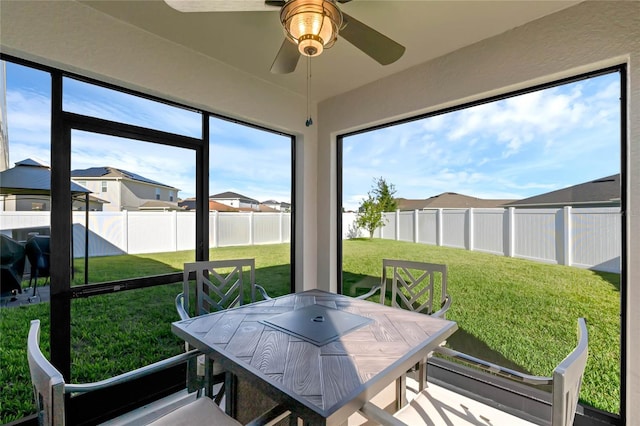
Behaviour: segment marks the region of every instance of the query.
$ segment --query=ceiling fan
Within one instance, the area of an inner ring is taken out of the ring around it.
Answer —
[[[280,20],[284,28],[286,37],[281,46],[271,67],[271,73],[284,74],[293,72],[297,65],[300,55],[317,56],[326,48],[330,48],[335,42],[339,35],[367,55],[382,65],[390,64],[398,60],[404,53],[405,47],[372,28],[341,11],[336,3],[346,3],[352,0],[163,0],[171,7],[182,12],[227,12],[250,11],[280,11]]]

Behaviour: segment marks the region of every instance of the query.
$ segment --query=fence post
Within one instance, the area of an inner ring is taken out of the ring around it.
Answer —
[[[254,212],[250,210],[249,215],[249,245],[254,245]]]
[[[175,210],[170,212],[173,217],[173,233],[172,231],[173,247],[174,251],[178,251],[178,234],[177,211]]]
[[[572,259],[573,255],[572,251],[572,206],[564,206],[563,211],[563,258],[561,264],[569,266],[573,265],[572,264]]]
[[[414,243],[418,243],[419,241],[419,212],[416,208],[414,211],[413,220],[413,225],[414,233],[413,237]]]
[[[467,216],[468,224],[468,233],[467,240],[468,248],[469,252],[474,250],[474,208],[469,208],[467,212],[468,218]]]
[[[438,246],[442,246],[443,244],[443,211],[442,207],[437,209],[436,222],[436,245]]]
[[[219,213],[216,209],[216,211],[213,211],[213,224],[212,229],[214,234],[213,237],[213,247],[218,247],[219,245]]]
[[[279,242],[282,243],[283,243],[284,239],[283,235],[284,223],[283,225],[284,217],[284,212],[282,211],[280,211],[279,230]]]
[[[505,256],[510,257],[515,257],[515,208],[510,206],[507,210],[506,230],[505,243]]]
[[[395,239],[396,241],[400,240],[400,211],[398,208],[395,212]]]
[[[121,210],[121,219],[123,223],[123,239],[122,237],[124,251],[125,253],[129,253],[129,233],[128,212],[127,210],[123,210],[122,212]]]

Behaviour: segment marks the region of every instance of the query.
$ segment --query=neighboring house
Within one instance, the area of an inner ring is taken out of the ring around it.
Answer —
[[[275,210],[279,211],[290,212],[291,208],[291,204],[290,203],[275,201],[277,200],[268,200],[261,203],[261,204]]]
[[[266,213],[271,213],[278,212],[278,210],[263,204],[259,204],[257,208],[258,209],[241,208],[240,211],[256,211]]]
[[[502,199],[483,199],[450,192],[446,192],[426,199],[414,199],[396,198],[399,210],[417,210],[435,208],[494,208],[503,207],[504,204],[512,202],[514,200]]]
[[[246,209],[258,211],[260,203],[256,200],[240,194],[233,192],[224,192],[219,194],[211,195],[209,199],[228,206],[233,207],[237,209]]]
[[[228,212],[237,212],[238,209],[209,199],[209,211]],[[196,199],[197,198],[193,197],[182,200],[178,202],[178,206],[185,210],[195,210],[196,206]]]
[[[73,181],[89,189],[92,193],[109,202],[104,208],[105,211],[140,210],[178,210],[178,189],[174,187],[148,179],[142,176],[113,167],[94,167],[86,169],[72,170],[71,175]]]
[[[554,191],[542,194],[505,204],[505,207],[530,208],[557,208],[566,206],[581,207],[620,207],[621,203],[621,197],[620,174],[610,176]]]

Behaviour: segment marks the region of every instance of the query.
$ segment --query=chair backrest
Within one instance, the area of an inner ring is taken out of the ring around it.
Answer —
[[[573,423],[579,398],[580,390],[583,376],[588,356],[588,335],[585,318],[578,318],[578,344],[574,350],[556,367],[553,373],[553,388],[552,392],[553,396],[552,415],[552,426],[571,426]]]
[[[26,255],[31,265],[32,272],[37,270],[37,276],[42,277],[49,276],[50,264],[50,236],[33,235],[26,243],[25,248]]]
[[[62,375],[44,356],[41,351],[39,346],[40,334],[40,320],[32,320],[28,336],[28,349],[27,354],[30,371],[38,413],[39,424],[45,426],[61,426],[65,424],[64,400],[64,393],[65,383]]]
[[[381,303],[383,303],[386,292],[387,280],[391,279],[392,293],[392,305],[398,307],[428,314],[430,315],[442,308],[448,302],[447,285],[447,266],[442,264],[435,264],[416,261],[389,259],[383,259],[383,268],[381,282]],[[440,289],[439,295],[435,295],[438,285]],[[434,306],[434,296],[438,302]]]
[[[195,294],[195,304],[196,315],[200,315],[242,305],[245,289],[249,286],[252,301],[256,301],[255,264],[255,259],[233,259],[229,260],[201,261],[184,264],[183,287],[183,307],[189,313],[190,275],[195,272],[196,289]],[[243,272],[249,272],[249,282],[243,276]]]

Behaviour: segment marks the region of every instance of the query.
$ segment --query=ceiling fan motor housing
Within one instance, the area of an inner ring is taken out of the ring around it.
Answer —
[[[281,9],[280,18],[287,37],[293,42],[297,44],[300,53],[307,56],[317,56],[326,48],[332,47],[336,40],[343,21],[342,13],[333,0],[290,0]]]

